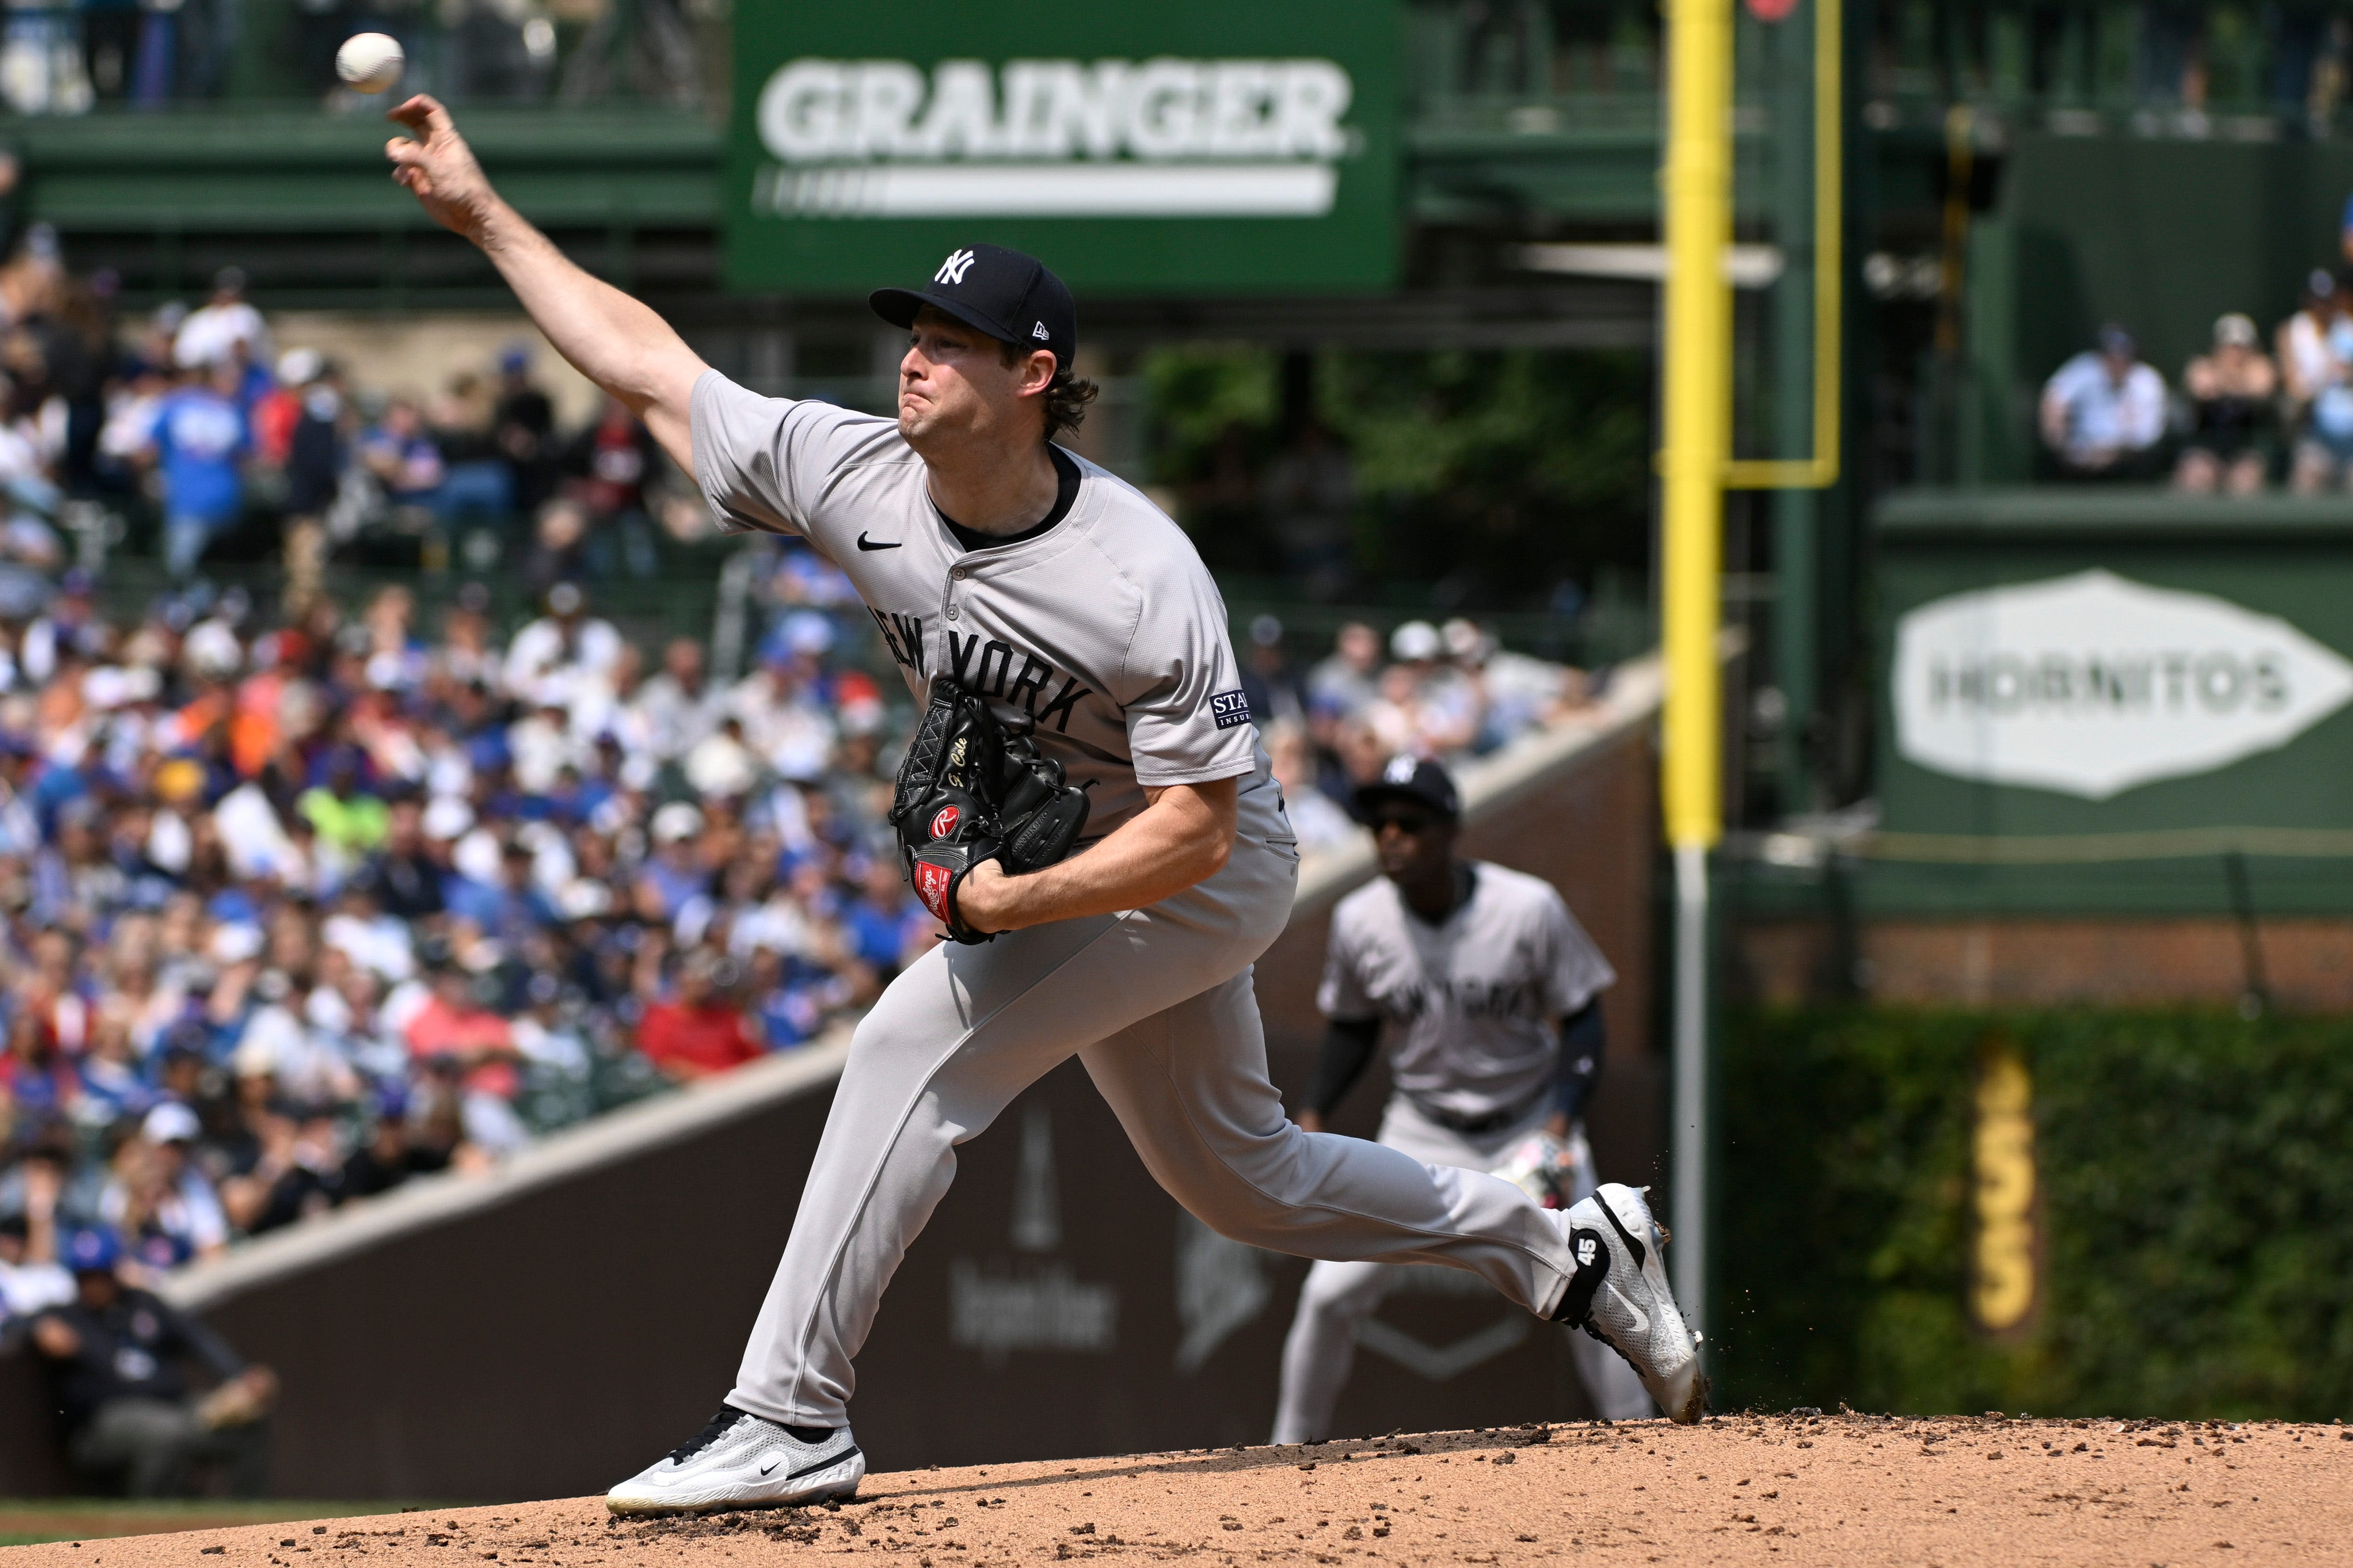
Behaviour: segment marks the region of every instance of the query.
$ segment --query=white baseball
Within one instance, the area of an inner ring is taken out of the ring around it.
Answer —
[[[405,55],[400,43],[386,34],[367,31],[349,37],[339,48],[335,63],[338,76],[358,92],[371,94],[386,90],[399,79],[405,64]]]

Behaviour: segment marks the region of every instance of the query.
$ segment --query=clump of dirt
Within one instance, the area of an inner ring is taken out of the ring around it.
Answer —
[[[2030,1559],[2081,1564],[2327,1560],[2353,1530],[2353,1434],[2340,1426],[2203,1422],[2039,1420],[2000,1414],[1926,1418],[1803,1411],[1712,1417],[1694,1428],[1657,1422],[1558,1424],[1332,1442],[904,1472],[870,1477],[858,1500],[839,1505],[622,1521],[591,1499],[14,1549],[9,1558],[33,1568],[42,1552],[79,1568],[194,1568],[199,1557],[220,1556],[219,1568],[317,1568],[327,1560],[371,1559],[364,1568],[753,1568],[887,1552],[900,1568],[1006,1568],[1039,1562],[1208,1557],[1216,1568],[1269,1563],[1504,1563],[1622,1548],[1627,1562],[2002,1566]]]

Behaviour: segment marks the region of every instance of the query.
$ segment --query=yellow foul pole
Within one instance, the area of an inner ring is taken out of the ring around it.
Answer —
[[[1667,277],[1664,298],[1662,638],[1668,685],[1664,713],[1663,813],[1674,864],[1677,910],[1673,984],[1673,1272],[1682,1307],[1697,1328],[1706,1304],[1707,853],[1721,834],[1720,689],[1717,655],[1722,511],[1730,411],[1730,295],[1724,265],[1730,237],[1730,104],[1733,0],[1669,0],[1669,119],[1664,179]]]

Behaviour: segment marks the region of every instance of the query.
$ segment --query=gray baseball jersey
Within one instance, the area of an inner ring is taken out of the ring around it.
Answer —
[[[919,702],[942,672],[1033,721],[1041,751],[1061,763],[1072,783],[1090,789],[1090,838],[1114,829],[1143,807],[1143,788],[1243,777],[1245,826],[1265,837],[1291,837],[1238,676],[1221,597],[1194,548],[1175,523],[1131,486],[1081,458],[1079,493],[1063,521],[1033,538],[967,551],[950,531],[928,492],[924,466],[891,420],[818,403],[762,398],[712,370],[697,380],[691,405],[696,477],[723,531],[791,532],[806,538],[850,577]]]
[[[1436,927],[1409,911],[1394,883],[1381,878],[1350,894],[1335,907],[1317,1005],[1332,1019],[1386,1019],[1392,1039],[1391,1071],[1397,1089],[1421,1103],[1458,1116],[1482,1117],[1525,1106],[1553,1078],[1558,1047],[1556,1020],[1579,1009],[1617,976],[1552,886],[1536,878],[1483,862],[1474,862],[1472,895]]]
[[[950,1184],[957,1146],[982,1131],[1036,1078],[1076,1053],[1159,1182],[1215,1230],[1262,1247],[1324,1257],[1446,1263],[1474,1271],[1540,1317],[1555,1310],[1576,1267],[1556,1218],[1509,1183],[1353,1140],[1305,1133],[1286,1119],[1267,1071],[1250,966],[1287,921],[1296,882],[1297,852],[1239,687],[1219,595],[1195,552],[1171,521],[1113,476],[1082,462],[1077,495],[1063,520],[1043,534],[965,550],[929,500],[923,467],[892,422],[819,405],[763,399],[711,373],[695,384],[691,421],[697,478],[724,527],[801,533],[849,574],[919,698],[944,671],[1035,722],[1041,745],[1092,792],[1092,829],[1107,832],[1137,812],[1145,786],[1242,778],[1236,842],[1222,870],[1182,892],[1137,911],[1048,921],[976,946],[936,945],[896,977],[858,1026],[784,1255],[746,1347],[730,1404],[785,1424],[834,1426],[845,1421],[857,1353],[898,1262]]]

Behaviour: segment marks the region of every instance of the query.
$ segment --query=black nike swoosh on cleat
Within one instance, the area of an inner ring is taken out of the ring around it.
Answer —
[[[787,1479],[797,1479],[829,1468],[859,1454],[860,1450],[857,1445],[852,1444],[845,1449],[815,1461],[805,1467],[789,1472]]]
[[[860,552],[871,552],[900,548],[902,542],[872,542],[863,530],[855,543]]]
[[[1609,1202],[1597,1199],[1597,1205],[1630,1249],[1636,1267],[1641,1268],[1646,1258],[1646,1248],[1628,1230]]]

